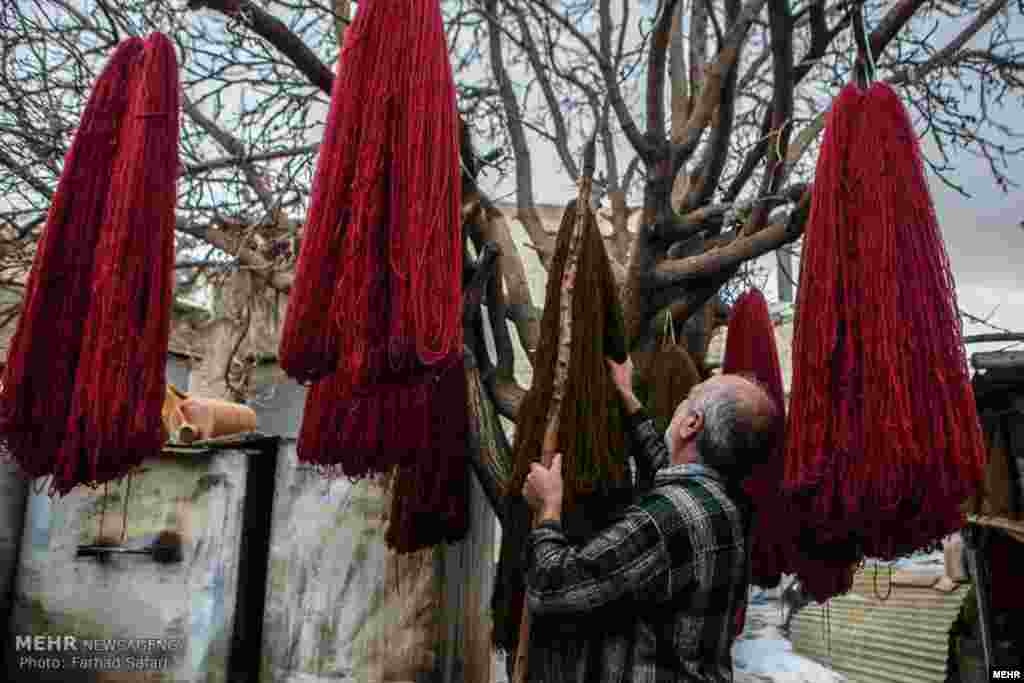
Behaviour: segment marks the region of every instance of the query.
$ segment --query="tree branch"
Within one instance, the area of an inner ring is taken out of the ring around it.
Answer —
[[[27,168],[20,164],[0,146],[0,163],[7,167],[10,171],[16,175],[29,185],[37,192],[49,200],[52,196],[53,192],[50,187],[36,177]]]
[[[747,0],[734,25],[729,31],[716,59],[706,71],[702,89],[695,107],[684,129],[681,142],[672,145],[672,176],[674,177],[693,153],[699,143],[700,139],[720,101],[723,82],[727,74],[736,62],[742,45],[745,40],[750,26],[757,17],[767,0]]]
[[[883,18],[869,37],[873,57],[877,59],[888,45],[909,21],[913,16],[928,0],[900,0]]]
[[[283,272],[267,261],[254,250],[242,246],[242,239],[223,231],[212,225],[201,225],[193,224],[179,217],[176,221],[176,229],[181,232],[205,241],[239,260],[244,266],[266,282],[272,288],[283,293],[288,293],[292,287],[294,276],[292,272]]]
[[[797,183],[775,194],[756,197],[745,201],[739,202],[706,205],[681,215],[676,225],[664,228],[661,233],[666,241],[673,242],[690,238],[701,230],[710,229],[713,233],[722,228],[729,219],[752,211],[761,205],[769,212],[784,204],[798,202],[810,186],[805,183]]]
[[[683,282],[715,277],[719,274],[795,241],[802,235],[810,205],[811,193],[807,190],[796,208],[786,217],[775,221],[753,234],[739,236],[726,246],[711,249],[701,254],[682,259],[664,261],[656,267],[653,279],[656,286],[667,286]]]
[[[182,107],[186,113],[230,154],[239,158],[246,158],[246,149],[243,143],[204,114],[187,96],[182,96]],[[277,206],[265,179],[252,163],[244,162],[239,164],[248,184],[256,194],[268,215],[272,215],[276,211]]]
[[[825,12],[823,4],[814,2],[809,9],[811,22],[812,40],[810,49],[794,72],[793,85],[798,85],[823,55],[836,36],[850,24],[851,16],[848,11],[832,30],[828,30],[825,21]],[[873,57],[878,57],[923,4],[927,0],[900,0],[882,19],[869,37]],[[748,154],[739,172],[732,182],[724,197],[727,202],[735,200],[770,147],[773,113],[771,106],[764,114],[760,141]]]
[[[609,100],[624,133],[637,154],[649,159],[653,150],[634,120],[622,95],[615,64],[605,55],[601,53],[583,33],[545,0],[529,0],[536,6],[549,15],[562,26],[594,57],[604,78]],[[610,0],[601,0],[599,4],[599,14],[601,23],[611,24]]]
[[[510,78],[504,63],[503,42],[497,0],[486,0],[489,48],[489,53],[492,75],[497,84],[505,114],[506,124],[514,155],[515,161],[517,216],[536,245],[545,249],[552,238],[544,229],[535,207],[534,196],[531,152],[523,124],[522,113]]]
[[[973,21],[943,48],[925,62],[912,68],[903,68],[888,80],[894,85],[901,85],[920,80],[935,70],[949,65],[955,61],[959,51],[993,19],[1002,10],[1008,5],[1008,0],[993,0],[982,10],[978,14]]]
[[[540,339],[540,314],[533,302],[525,269],[506,221],[504,215],[487,201],[483,201],[476,216],[467,221],[474,241],[479,243],[490,242],[497,245],[500,253],[498,272],[502,275],[505,294],[505,300],[510,318],[516,326],[518,335],[524,348],[531,359]]]
[[[809,9],[811,33],[811,44],[806,54],[793,71],[792,83],[794,90],[823,56],[832,42],[850,22],[850,14],[846,14],[833,29],[828,30],[824,6],[824,2],[813,2]],[[772,140],[772,124],[775,119],[773,108],[770,104],[763,117],[758,142],[747,154],[739,171],[733,179],[723,197],[726,203],[735,201],[768,151]]]
[[[683,4],[678,4],[673,17],[672,31],[669,48],[669,77],[671,97],[671,137],[673,141],[677,140],[683,123],[690,115],[690,86],[687,70],[685,43],[682,27]],[[696,37],[691,35],[688,39],[692,42]]]
[[[496,272],[500,250],[495,243],[485,242],[482,247],[478,257],[472,265],[472,273],[470,281],[463,288],[463,305],[464,315],[469,319],[479,315],[480,307],[485,298],[489,282],[497,278]]]
[[[785,179],[786,166],[785,162],[793,110],[794,89],[793,82],[793,64],[792,19],[788,0],[769,0],[769,18],[773,63],[773,81],[774,95],[772,105],[772,135],[774,139],[768,154],[768,168],[763,179],[759,195],[763,197],[775,194]],[[757,232],[767,220],[769,210],[764,203],[757,205],[744,231],[750,233]]]
[[[1024,333],[990,333],[986,334],[970,335],[962,337],[962,344],[987,343],[1018,342],[1024,342]]]
[[[319,149],[321,143],[316,143],[288,149],[272,151],[263,153],[224,157],[200,163],[185,165],[179,177],[187,177],[248,163],[267,161],[295,156],[299,156],[316,153]]]
[[[326,94],[330,95],[334,80],[334,74],[301,39],[292,32],[286,25],[250,0],[189,0],[187,7],[191,10],[207,8],[217,11],[232,19],[240,19],[255,33],[266,40],[293,63],[298,70],[303,73],[310,82]]]
[[[520,31],[522,44],[537,78],[555,126],[555,134],[552,139],[561,160],[574,182],[579,178],[579,172],[574,157],[569,148],[569,135],[562,109],[544,65],[541,56],[525,18],[522,12],[516,14],[517,21]]]
[[[677,0],[664,0],[652,34],[647,73],[647,135],[649,140],[656,140],[658,144],[663,144],[667,134],[665,128],[666,117],[664,97],[666,71],[666,64]]]
[[[702,88],[702,84],[707,62],[707,42],[708,4],[702,0],[694,0],[692,4],[690,28],[688,37],[689,43],[689,98],[687,120],[692,115],[696,99]],[[672,141],[677,143],[681,140],[685,126],[680,121],[680,130]]]
[[[683,201],[681,211],[687,211],[702,205],[712,198],[727,162],[732,139],[735,111],[736,88],[739,70],[739,56],[735,64],[730,68],[723,84],[715,122],[702,160],[693,175],[695,179],[690,181],[690,189]],[[728,25],[731,30],[739,11],[739,0],[729,0],[726,4]]]

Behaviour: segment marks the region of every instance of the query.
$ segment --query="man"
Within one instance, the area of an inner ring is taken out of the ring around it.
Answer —
[[[561,455],[555,454],[550,468],[534,464],[522,491],[539,522],[526,543],[529,562],[527,600],[533,614],[595,616],[615,623],[604,649],[600,683],[733,682],[731,647],[735,637],[735,614],[747,592],[749,569],[747,536],[749,513],[738,492],[740,482],[770,451],[778,423],[777,408],[762,387],[738,375],[716,376],[694,387],[677,409],[662,439],[632,391],[632,361],[620,365],[608,360],[614,383],[622,395],[633,436],[638,441],[638,481],[653,479],[653,486],[615,522],[582,547],[571,547],[560,526],[562,494]]]

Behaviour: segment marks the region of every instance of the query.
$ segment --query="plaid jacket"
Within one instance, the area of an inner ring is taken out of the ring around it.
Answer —
[[[586,616],[607,627],[603,636],[581,656],[589,662],[565,673],[567,679],[589,683],[655,683],[672,682],[731,683],[733,679],[731,648],[735,637],[734,618],[739,602],[746,599],[749,563],[745,529],[748,516],[727,494],[724,478],[713,469],[700,465],[670,465],[666,446],[651,420],[643,411],[630,417],[632,432],[645,458],[637,463],[638,484],[654,479],[652,487],[614,523],[581,547],[571,547],[558,523],[546,522],[530,533],[527,549],[530,565],[527,594],[529,609],[537,615]]]

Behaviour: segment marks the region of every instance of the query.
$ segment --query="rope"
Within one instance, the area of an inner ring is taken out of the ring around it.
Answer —
[[[875,597],[884,602],[889,599],[893,591],[893,566],[888,564],[889,574],[889,584],[887,593],[884,597],[879,593],[878,586],[878,563],[876,560],[875,565],[875,570],[873,576]]]
[[[97,545],[99,545],[99,539],[102,538],[105,524],[105,516],[108,493],[108,482],[104,482],[103,487],[103,495],[101,499],[101,511],[99,528],[97,538]]]
[[[827,655],[830,661],[832,660],[831,643],[831,624],[830,601],[829,601],[824,604],[825,624],[826,645],[827,651]]]
[[[52,477],[49,475],[38,478],[38,482],[41,484],[37,489],[36,484],[33,484],[32,489],[33,494],[37,495],[41,495],[45,489],[46,489],[51,485],[51,481]]]
[[[132,471],[127,474],[126,491],[124,499],[123,510],[122,530],[120,542],[123,544],[125,542],[126,538],[128,522],[128,504],[131,493]]]

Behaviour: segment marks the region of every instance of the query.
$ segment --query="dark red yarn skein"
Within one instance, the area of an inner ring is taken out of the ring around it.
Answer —
[[[301,381],[311,381],[298,442],[298,459],[352,479],[397,471],[388,544],[404,553],[465,534],[466,446],[467,409],[463,368],[461,178],[458,115],[454,82],[440,7],[436,0],[381,0],[360,5],[341,55],[303,243],[279,353],[285,372]]]
[[[782,574],[790,571],[785,560],[791,553],[787,546],[787,540],[795,531],[788,528],[790,518],[785,500],[781,494],[784,473],[783,452],[783,438],[785,407],[785,396],[779,357],[775,341],[774,329],[766,300],[760,291],[751,289],[741,295],[733,306],[726,342],[722,371],[751,376],[763,386],[776,404],[780,418],[778,448],[759,464],[744,483],[744,487],[751,500],[755,514],[755,522],[751,560],[752,584],[771,588],[778,584]]]
[[[83,334],[90,306],[94,298],[93,271],[119,146],[121,129],[130,100],[129,82],[137,60],[144,51],[144,40],[130,37],[117,46],[93,87],[63,165],[26,287],[23,307],[3,370],[3,390],[0,396],[0,443],[24,473],[33,478],[52,474],[57,468],[57,453],[63,442],[82,350]]]
[[[416,372],[417,366],[438,363],[462,349],[461,310],[462,241],[458,120],[454,84],[440,7],[434,0],[381,0],[359,6],[341,55],[313,189],[310,210],[280,346],[281,367],[300,382],[321,379],[338,371],[349,374],[352,385],[375,382],[370,357],[385,349],[391,369]],[[387,335],[379,337],[374,318],[379,307],[389,308]],[[386,298],[382,298],[382,275],[388,278]]]
[[[877,82],[865,91],[851,83],[839,94],[830,113],[819,158],[804,246],[793,351],[793,374],[785,463],[786,486],[798,514],[813,530],[815,546],[826,547],[850,546],[853,561],[865,556],[888,560],[929,545],[963,525],[961,505],[980,485],[985,451],[961,339],[954,283],[928,187],[916,134],[905,107],[889,85]],[[823,594],[847,582],[817,577]]]
[[[159,454],[162,444],[161,417],[166,381],[165,375],[173,293],[174,239],[180,103],[180,88],[174,43],[162,33],[150,34],[129,80],[130,101],[122,127],[103,220],[105,228],[97,246],[92,285],[94,294],[83,331],[82,351],[66,430],[66,439],[60,450],[53,488],[64,494],[79,483],[101,483],[119,478],[145,459]]]

